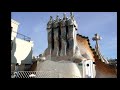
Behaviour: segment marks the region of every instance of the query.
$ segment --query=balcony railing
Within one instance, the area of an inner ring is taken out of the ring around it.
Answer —
[[[69,75],[65,73],[61,73],[56,71],[57,72],[53,71],[21,71],[15,72],[11,71],[11,78],[81,78],[81,77],[73,75]],[[67,75],[69,77],[63,77]]]
[[[20,38],[26,41],[29,41],[30,43],[31,38],[20,33],[13,31],[12,32],[17,34],[16,37]]]

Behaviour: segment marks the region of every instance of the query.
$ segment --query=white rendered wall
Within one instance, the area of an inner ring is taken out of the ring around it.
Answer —
[[[64,61],[64,60],[57,62],[49,60],[45,60],[47,61],[39,62],[38,61],[37,65],[36,71],[42,71],[46,72],[50,71],[55,73],[56,71],[58,75],[59,74],[60,75],[59,78],[73,78],[74,77],[79,78],[77,77],[81,78],[81,74],[79,70],[79,69],[75,63],[68,61]],[[53,79],[55,76],[56,75],[52,75]]]
[[[11,23],[12,31],[15,31],[13,32],[12,32],[11,36],[11,40],[12,40],[16,37],[17,33],[13,33],[15,32],[19,31],[18,30],[19,23],[12,19],[11,18]]]
[[[95,78],[96,74],[95,65],[93,64],[93,60],[86,60],[84,61],[83,62],[83,78],[89,78],[87,77],[91,78]],[[89,66],[86,65],[89,64]]]
[[[25,64],[32,64],[32,52],[33,42],[31,41],[29,42],[18,38],[14,38],[13,42],[12,40],[13,44],[11,52],[11,63],[15,63],[13,64],[17,63],[22,64],[20,63]]]

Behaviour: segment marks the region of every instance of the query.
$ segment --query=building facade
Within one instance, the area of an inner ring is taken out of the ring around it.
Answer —
[[[18,71],[22,71],[27,70],[29,69],[32,63],[32,53],[33,51],[32,52],[33,45],[33,41],[31,41],[29,37],[26,36],[19,33],[18,32],[18,28],[20,23],[19,23],[16,21],[12,19],[11,20],[11,71],[14,71],[17,63],[18,65]]]

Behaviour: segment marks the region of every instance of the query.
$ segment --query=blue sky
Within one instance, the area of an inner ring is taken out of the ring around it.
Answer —
[[[104,54],[105,58],[117,58],[117,12],[73,12],[74,14],[75,19],[78,25],[78,33],[83,35],[84,36],[88,36],[90,40],[91,46],[94,47],[95,47],[95,42],[91,40],[95,33],[98,33],[102,38],[103,39],[99,41],[100,49],[103,56]],[[32,38],[30,39],[34,41],[33,54],[34,56],[38,56],[39,54],[43,53],[45,49],[46,49],[48,45],[47,40],[47,32],[46,28],[48,20],[49,20],[50,16],[53,16],[54,20],[56,17],[56,15],[59,15],[60,18],[62,18],[64,12],[12,12],[11,14],[11,18],[19,22],[20,24],[18,30],[18,32],[30,37]],[[67,17],[71,16],[69,12],[65,12]]]

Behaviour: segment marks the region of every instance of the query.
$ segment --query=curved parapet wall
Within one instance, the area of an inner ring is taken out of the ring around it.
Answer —
[[[57,73],[58,76],[59,74],[59,79],[60,77],[63,78],[75,78],[73,77],[77,78],[81,78],[81,74],[76,64],[72,62],[68,61],[62,61],[64,60],[57,62],[49,60],[45,60],[47,61],[39,62],[38,61],[38,65],[35,71],[38,71],[51,72],[47,75],[49,75],[53,78],[57,76],[54,75],[57,75],[54,73]],[[52,74],[53,72],[54,74]]]
[[[23,64],[32,64],[32,52],[33,42],[29,42],[18,38],[15,38],[12,42],[13,44],[11,52],[11,63],[16,64],[16,63]]]

